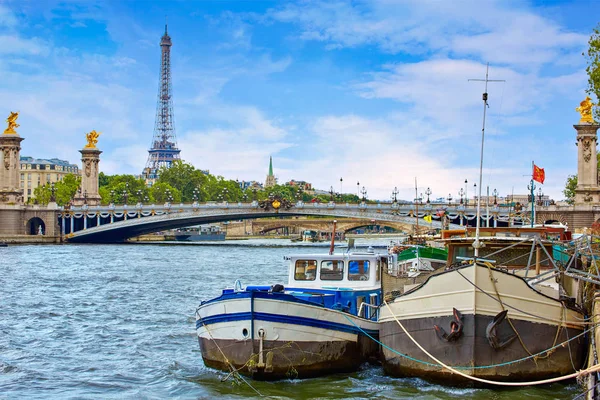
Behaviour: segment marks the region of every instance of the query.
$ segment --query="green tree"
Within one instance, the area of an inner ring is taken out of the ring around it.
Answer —
[[[81,178],[73,174],[65,175],[62,180],[55,183],[55,196],[57,204],[61,206],[68,205],[74,197],[80,186],[81,182]],[[42,186],[38,186],[34,191],[35,200],[40,204],[46,204],[50,201],[51,193],[51,185],[47,185]]]
[[[127,198],[127,204],[135,204],[141,200],[143,201],[147,196],[148,201],[152,201],[151,195],[149,189],[143,180],[132,175],[106,175],[100,172],[99,177],[99,192],[102,204],[109,204],[111,201],[117,204],[124,204]]]
[[[159,177],[156,183],[163,183],[167,184],[171,187],[177,189],[180,193],[184,202],[192,202],[195,189],[200,191],[200,201],[206,201],[206,195],[204,186],[206,186],[209,180],[209,177],[189,163],[184,162],[180,160],[175,160],[169,168],[162,167],[159,172]]]
[[[588,86],[586,92],[590,95],[595,95],[596,100],[600,100],[600,23],[593,31],[588,42],[589,46],[587,52],[583,54],[587,60],[587,66],[586,70],[588,77]],[[596,106],[594,110],[595,121],[600,121],[600,109]]]
[[[157,182],[152,186],[150,190],[152,197],[156,203],[160,204],[167,202],[169,198],[169,194],[173,198],[172,203],[179,203],[182,201],[182,197],[181,192],[177,189],[166,183],[162,182]]]
[[[574,203],[575,195],[575,190],[577,186],[578,178],[577,180],[577,175],[570,175],[567,179],[566,183],[565,188],[563,191],[563,193],[568,204],[572,204]]]

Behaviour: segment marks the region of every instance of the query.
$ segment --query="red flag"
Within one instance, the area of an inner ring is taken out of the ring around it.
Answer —
[[[533,169],[533,174],[532,179],[543,184],[545,179],[545,172],[543,168],[540,168],[534,164]]]

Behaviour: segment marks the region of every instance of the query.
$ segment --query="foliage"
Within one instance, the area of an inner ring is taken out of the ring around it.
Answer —
[[[102,204],[108,204],[112,202],[124,204],[126,199],[128,204],[135,204],[140,201],[145,201],[143,200],[148,197],[148,201],[152,201],[149,188],[146,185],[143,179],[138,178],[132,175],[113,175],[111,176],[100,173],[99,176],[99,192]]]
[[[574,203],[575,195],[575,188],[576,190],[578,180],[577,175],[570,175],[567,179],[567,181],[563,193],[568,204],[572,204]]]
[[[596,100],[600,100],[600,25],[593,30],[593,32],[588,42],[589,46],[587,52],[583,54],[587,60],[587,66],[586,70],[588,77],[588,86],[586,92],[590,95],[595,95]],[[594,107],[594,117],[596,121],[600,121],[600,110],[598,107]]]
[[[57,182],[54,184],[56,201],[58,205],[63,206],[68,205],[77,192],[81,182],[81,178],[73,174],[65,175],[62,180]],[[46,204],[50,201],[51,193],[51,185],[47,185],[42,186],[38,186],[34,191],[35,200],[40,204]]]

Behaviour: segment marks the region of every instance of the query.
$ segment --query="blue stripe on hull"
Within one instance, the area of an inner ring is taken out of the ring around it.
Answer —
[[[196,330],[205,325],[209,325],[217,323],[224,322],[251,320],[253,316],[255,321],[258,320],[271,322],[284,323],[292,325],[297,325],[314,327],[343,332],[350,333],[360,334],[361,332],[357,327],[333,322],[316,319],[294,316],[255,312],[245,312],[241,313],[221,314],[201,318],[196,321]],[[366,329],[362,330],[371,336],[378,337],[378,330]]]

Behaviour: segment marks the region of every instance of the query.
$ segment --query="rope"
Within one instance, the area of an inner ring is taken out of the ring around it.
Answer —
[[[536,381],[526,382],[507,382],[493,381],[469,375],[464,373],[445,364],[436,358],[420,345],[405,328],[397,318],[385,300],[384,303],[387,307],[390,313],[394,319],[412,342],[429,357],[441,366],[453,373],[468,379],[491,385],[508,386],[530,386],[546,384],[579,377],[586,375],[593,372],[600,371],[600,364],[595,364],[595,365],[583,370],[559,377]]]
[[[562,319],[560,320],[549,318],[543,317],[530,313],[508,304],[505,304],[506,307],[517,311],[540,320],[553,322],[556,323],[562,323]],[[492,295],[488,293],[473,282],[468,278],[461,273],[459,268],[455,271],[468,282],[484,294],[489,297],[498,302],[501,302]],[[592,322],[579,322],[576,324],[587,325],[596,325]]]
[[[595,327],[591,327],[586,330],[569,339],[530,356],[527,356],[519,359],[492,365],[476,366],[454,366],[455,369],[462,369],[466,370],[477,369],[484,369],[500,367],[517,363],[528,360],[535,357],[541,357],[544,353],[548,353],[590,332]],[[440,366],[437,364],[428,362],[423,360],[417,359],[402,353],[388,346],[372,336],[353,321],[349,317],[345,316],[348,320],[366,336],[378,344],[395,354],[415,362],[430,366]]]
[[[211,339],[223,357],[225,361],[228,365],[230,369],[230,372],[225,379],[226,381],[230,376],[234,375],[245,383],[256,393],[261,397],[263,397],[263,395],[246,380],[231,363],[226,356],[214,338],[208,327],[201,318],[202,324],[204,328],[205,328]]]

